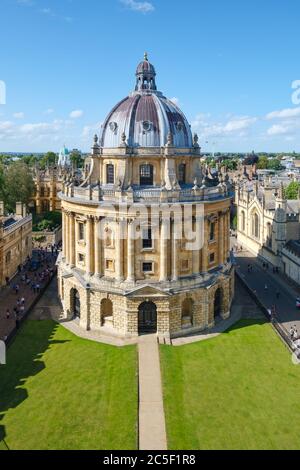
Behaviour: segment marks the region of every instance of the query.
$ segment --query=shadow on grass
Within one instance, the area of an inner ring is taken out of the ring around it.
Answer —
[[[7,364],[4,366],[0,366],[0,422],[2,421],[7,411],[12,408],[15,408],[28,397],[27,391],[24,387],[28,378],[36,375],[45,369],[45,363],[41,360],[44,353],[48,350],[51,345],[64,343],[68,341],[52,340],[59,325],[50,319],[46,321],[26,321],[11,345],[8,350],[7,355]],[[0,450],[8,449],[6,442],[6,431],[4,426],[0,424]]]

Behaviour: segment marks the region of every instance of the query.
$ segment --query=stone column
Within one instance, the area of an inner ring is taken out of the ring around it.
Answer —
[[[219,265],[223,265],[225,256],[224,257],[223,240],[225,235],[224,226],[224,216],[222,212],[219,214],[218,225],[219,236],[218,241],[219,261]]]
[[[69,214],[67,211],[65,214],[65,251],[66,261],[68,265],[70,261],[69,257],[70,255],[69,248]]]
[[[100,232],[101,223],[101,219],[98,217],[95,218],[94,229],[94,250],[95,262],[94,260],[95,268],[95,275],[99,277],[103,276],[102,265],[102,240]]]
[[[93,247],[93,217],[89,216],[88,216],[87,220],[86,241],[86,272],[89,276],[93,274]]]
[[[208,222],[206,218],[204,220],[204,238],[202,252],[202,271],[203,273],[207,273],[208,269]]]
[[[70,246],[70,263],[71,267],[74,267],[76,263],[75,254],[76,254],[75,237],[75,217],[74,213],[71,213],[69,217],[70,217],[70,242],[69,240]]]
[[[66,257],[66,215],[63,209],[62,212],[62,255],[65,260]]]
[[[127,281],[132,282],[136,281],[135,280],[135,256],[134,249],[135,239],[134,241],[135,234],[135,230],[134,221],[132,220],[133,221],[128,221],[127,240]]]
[[[165,282],[163,281],[167,281],[168,277],[167,271],[168,241],[168,224],[167,220],[162,219],[161,225],[160,240],[160,281]]]
[[[173,220],[172,223],[172,280],[177,282],[178,278],[178,264],[179,252],[178,247],[179,245],[178,240],[176,237],[177,233],[176,232],[176,220]]]
[[[122,281],[124,279],[123,274],[123,235],[122,237],[123,231],[123,220],[119,220],[118,223],[116,234],[116,260],[115,258],[116,266],[116,278],[118,281]]]

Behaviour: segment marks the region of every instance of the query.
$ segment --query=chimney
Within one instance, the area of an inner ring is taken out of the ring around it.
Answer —
[[[26,204],[23,204],[23,217],[25,218],[27,215],[27,209]]]
[[[17,202],[16,205],[16,216],[21,217],[23,217],[23,206],[22,202]]]
[[[4,210],[4,202],[2,201],[0,201],[0,217],[3,217],[5,215]]]

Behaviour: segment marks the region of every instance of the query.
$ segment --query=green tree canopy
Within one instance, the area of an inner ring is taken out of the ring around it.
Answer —
[[[258,160],[257,167],[259,169],[264,170],[262,169],[267,169],[268,167],[268,158],[265,156],[260,156]]]
[[[293,181],[285,188],[285,198],[290,200],[294,200],[298,199],[299,191],[300,187],[300,183]]]
[[[48,166],[52,166],[56,164],[57,162],[57,154],[53,152],[50,151],[46,153],[40,161],[40,164],[41,168],[44,168]]]
[[[10,212],[14,212],[16,207],[17,202],[28,204],[31,197],[34,191],[34,182],[27,165],[21,161],[17,161],[4,168],[0,171],[0,181],[1,188],[0,192],[1,198],[4,202],[6,210]],[[2,178],[2,185],[1,183]]]
[[[70,160],[72,164],[73,164],[78,168],[82,168],[84,160],[83,159],[80,151],[75,149],[76,150],[72,150],[72,151],[70,154]]]

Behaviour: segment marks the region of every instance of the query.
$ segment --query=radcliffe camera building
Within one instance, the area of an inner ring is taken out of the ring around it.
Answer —
[[[215,173],[200,164],[201,154],[197,135],[192,136],[190,126],[180,109],[157,90],[155,69],[146,56],[137,68],[135,90],[112,109],[102,127],[100,137],[95,136],[92,152],[85,169],[86,179],[79,185],[71,178],[64,181],[61,195],[63,219],[63,251],[59,264],[59,290],[66,319],[78,318],[81,328],[107,331],[129,337],[152,331],[166,337],[213,327],[216,321],[229,317],[234,290],[234,278],[230,255],[230,207],[231,195],[228,189],[228,175],[221,169]],[[199,219],[204,224],[203,243],[192,247],[176,213],[187,208],[191,230],[198,235]]]

